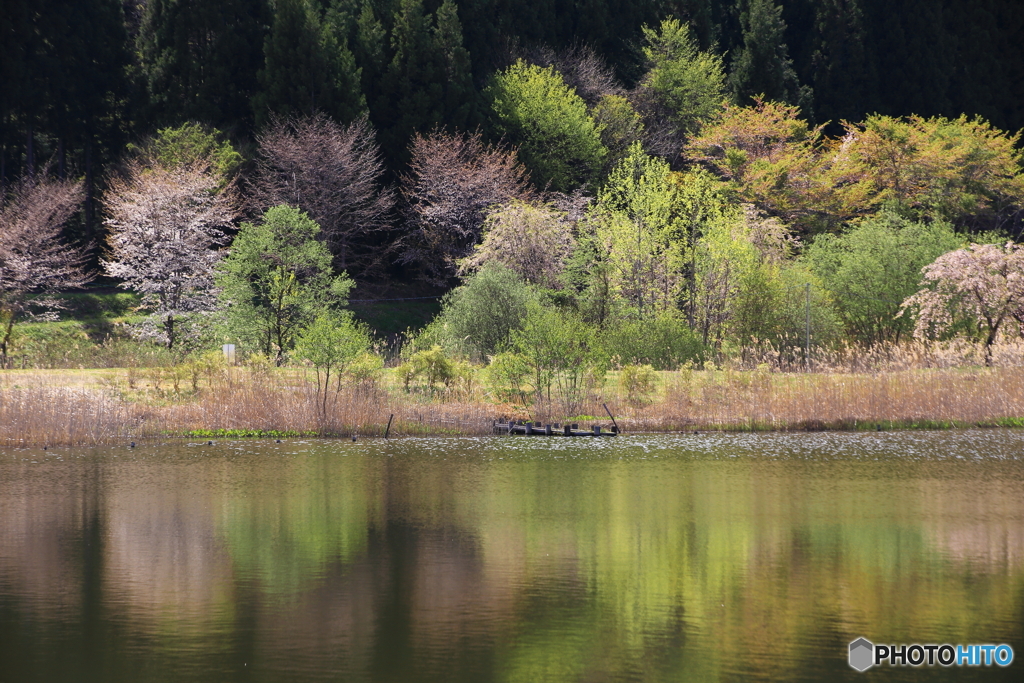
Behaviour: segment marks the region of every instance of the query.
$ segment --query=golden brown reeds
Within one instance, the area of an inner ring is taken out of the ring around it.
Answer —
[[[1024,415],[1024,368],[908,370],[875,374],[825,373],[778,373],[725,370],[670,373],[664,379],[663,396],[647,407],[631,407],[619,400],[615,403],[627,428],[648,431],[699,429],[849,429],[883,427],[937,427],[1013,424]]]
[[[145,419],[146,411],[123,403],[104,391],[67,387],[27,386],[0,390],[0,447],[84,445],[94,445],[124,440],[136,433]]]
[[[249,371],[238,369],[208,373],[196,391],[193,380],[173,382],[160,375],[128,382],[100,378],[95,385],[64,386],[58,372],[27,383],[19,374],[16,385],[0,373],[0,447],[115,443],[148,437],[226,435],[381,436],[392,414],[391,435],[489,434],[498,417],[597,422],[611,426],[602,404],[606,403],[625,431],[666,431],[700,429],[839,429],[992,425],[1024,425],[1024,345],[1001,345],[993,355],[995,367],[983,367],[984,353],[969,345],[925,346],[910,344],[867,352],[861,357],[841,352],[816,361],[815,372],[778,372],[768,363],[730,365],[659,373],[657,390],[650,396],[625,396],[612,380],[591,391],[581,416],[557,415],[554,405],[529,407],[497,403],[479,383],[459,389],[404,391],[401,382],[331,387],[326,403],[302,370]]]

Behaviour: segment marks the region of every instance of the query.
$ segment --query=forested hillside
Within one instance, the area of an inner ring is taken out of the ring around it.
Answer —
[[[979,115],[1004,131],[1024,128],[1024,5],[1013,0],[445,0],[217,0],[4,0],[0,17],[3,95],[0,111],[0,173],[7,182],[50,161],[58,172],[85,175],[90,195],[85,205],[87,234],[96,234],[94,188],[127,145],[159,128],[194,120],[221,129],[245,149],[272,114],[324,112],[344,124],[368,110],[390,169],[400,171],[409,160],[406,149],[412,133],[436,126],[492,132],[483,93],[492,74],[522,56],[534,62],[564,59],[568,51],[590,48],[611,70],[621,88],[633,88],[646,73],[641,26],[655,26],[668,15],[691,24],[700,47],[722,56],[729,95],[742,104],[755,94],[799,106],[810,123],[855,121],[869,114],[938,116]]]
[[[313,237],[326,252],[302,251],[335,291],[318,305],[343,306],[350,278],[364,282],[413,281],[465,293],[472,284],[544,299],[602,329],[661,316],[709,349],[731,342],[793,346],[814,323],[817,343],[841,338],[871,344],[943,327],[940,321],[899,315],[902,301],[917,291],[923,267],[968,241],[991,244],[1020,236],[1024,202],[1019,133],[1024,119],[1024,4],[1014,0],[138,0],[3,0],[0,22],[3,97],[0,101],[1,264],[3,307],[7,321],[27,312],[29,298],[103,274],[147,297],[152,337],[173,346],[179,320],[223,305],[228,265],[223,247]],[[281,360],[315,312],[308,311],[257,344]],[[505,345],[519,322],[505,320],[499,338],[462,351],[479,358]],[[994,337],[999,330],[959,319],[944,329]],[[18,271],[64,273],[38,282]],[[446,302],[448,330],[459,294]]]

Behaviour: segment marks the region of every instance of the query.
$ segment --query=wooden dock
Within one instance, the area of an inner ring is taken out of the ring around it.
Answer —
[[[539,422],[509,421],[505,422],[495,421],[492,426],[495,434],[509,435],[513,434],[531,436],[597,437],[613,437],[618,435],[618,427],[614,425],[610,431],[604,431],[600,425],[594,425],[588,430],[579,428],[579,424],[543,424]]]

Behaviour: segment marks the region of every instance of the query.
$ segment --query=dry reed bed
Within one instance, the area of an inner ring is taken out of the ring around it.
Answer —
[[[989,369],[947,369],[915,370],[870,374],[734,372],[727,371],[679,373],[666,379],[663,399],[645,408],[620,407],[628,416],[624,423],[634,429],[649,431],[696,429],[846,429],[884,427],[982,426],[1014,423],[1024,415],[1024,367]]]
[[[195,395],[167,400],[127,400],[112,387],[76,388],[43,385],[19,387],[0,384],[0,447],[91,445],[173,436],[264,435],[382,436],[393,413],[392,435],[490,434],[492,422],[502,416],[531,417],[531,408],[492,404],[482,392],[474,396],[405,394],[401,389],[353,388],[329,394],[326,406],[309,383],[250,377],[202,389]],[[601,418],[606,401],[625,431],[668,431],[698,429],[833,429],[1024,424],[1024,367],[983,369],[928,369],[862,374],[840,373],[781,373],[726,370],[665,372],[659,393],[650,403],[630,405],[612,386],[592,397],[584,412]],[[537,411],[558,421],[551,406]]]

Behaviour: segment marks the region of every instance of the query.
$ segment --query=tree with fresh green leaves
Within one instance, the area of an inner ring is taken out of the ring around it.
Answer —
[[[643,119],[626,97],[618,94],[608,94],[601,97],[591,110],[591,115],[601,132],[601,139],[608,151],[606,166],[607,172],[620,162],[628,153],[633,144],[644,139],[645,128]]]
[[[630,304],[640,319],[677,307],[683,283],[681,271],[688,238],[678,196],[679,186],[673,179],[668,163],[661,159],[647,155],[638,141],[632,145],[627,156],[612,170],[589,215],[606,262],[612,267],[616,291]]]
[[[837,181],[836,195],[864,212],[876,210],[888,202],[894,201],[919,216],[934,215],[977,230],[1000,230],[1012,225],[1024,207],[1024,157],[1018,148],[1022,133],[1009,134],[994,127],[984,119],[963,116],[956,118],[910,116],[897,118],[875,114],[858,124],[845,123],[846,133],[832,158],[831,165],[836,169],[830,181]]]
[[[508,345],[512,332],[521,327],[530,305],[537,300],[537,294],[517,273],[501,264],[492,262],[483,265],[479,271],[466,278],[464,284],[450,291],[443,299],[441,312],[424,333],[424,339],[431,344],[436,342],[453,351],[464,354],[474,359],[481,359],[499,352]]]
[[[898,342],[913,330],[913,322],[907,317],[897,317],[904,301],[920,288],[922,269],[941,255],[959,248],[964,240],[954,232],[950,224],[942,221],[920,222],[906,218],[891,207],[872,217],[863,219],[840,235],[825,234],[818,236],[806,251],[804,259],[816,277],[820,279],[833,298],[839,315],[851,339],[863,345]]]
[[[849,181],[841,176],[822,178],[822,158],[840,157],[842,149],[834,150],[832,155],[822,155],[822,128],[810,126],[795,106],[755,98],[753,106],[728,105],[695,136],[688,141],[683,154],[692,163],[699,163],[711,169],[721,178],[729,182],[742,199],[802,230],[810,232],[852,217],[849,208],[836,200],[836,188]]]
[[[278,365],[293,347],[298,333],[316,317],[341,308],[346,301],[353,282],[344,275],[334,276],[331,267],[332,257],[325,244],[318,239],[320,226],[298,209],[283,205],[268,209],[257,223],[243,223],[227,257],[218,264],[216,277],[220,303],[225,313],[228,332],[245,345],[276,359]]]
[[[520,60],[494,76],[485,93],[490,101],[495,131],[518,148],[520,158],[530,171],[534,183],[539,187],[566,192],[597,181],[608,152],[601,140],[601,128],[589,114],[585,103],[563,80],[553,67],[543,68]]]
[[[644,320],[621,318],[613,321],[600,332],[599,340],[604,356],[618,364],[650,365],[659,370],[675,370],[688,361],[698,362],[704,359],[704,346],[700,337],[688,324],[678,311],[669,310]]]
[[[176,127],[168,127],[160,129],[138,147],[129,146],[129,150],[135,152],[139,162],[144,167],[153,168],[157,167],[168,170],[192,166],[198,164],[205,167],[219,179],[219,185],[223,187],[234,178],[242,164],[243,160],[241,155],[219,130],[196,122],[187,122]]]
[[[603,375],[604,361],[595,330],[574,313],[534,303],[530,305],[522,326],[511,333],[512,346],[529,368],[539,410],[551,411],[553,399],[558,399],[563,417],[579,414],[589,390],[599,376]]]
[[[318,401],[322,414],[326,416],[332,372],[336,383],[335,402],[342,387],[341,378],[347,367],[369,348],[371,341],[370,335],[365,326],[355,321],[349,311],[327,310],[317,315],[312,322],[299,332],[296,339],[293,356],[314,366],[316,376]]]
[[[639,85],[639,96],[648,103],[648,117],[667,117],[682,135],[693,135],[702,124],[715,116],[726,98],[725,70],[721,56],[711,51],[701,51],[688,25],[673,18],[666,18],[657,30],[644,26],[643,31],[645,43],[643,50],[649,69]]]

